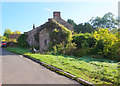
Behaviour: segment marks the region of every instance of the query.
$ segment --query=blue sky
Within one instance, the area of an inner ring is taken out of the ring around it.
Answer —
[[[65,20],[70,19],[74,20],[75,24],[76,22],[77,24],[86,22],[92,18],[90,17],[102,16],[106,13],[108,12],[112,12],[117,18],[118,12],[118,2],[113,0],[108,1],[104,2],[94,2],[96,1],[90,2],[85,0],[81,2],[2,2],[2,31],[0,31],[0,35],[2,35],[5,29],[11,29],[13,31],[19,31],[24,32],[28,31],[32,29],[32,25],[35,24],[36,28],[37,27],[43,24],[48,21],[48,18],[52,18],[53,16],[53,12],[56,11],[60,11],[61,13],[61,17]]]

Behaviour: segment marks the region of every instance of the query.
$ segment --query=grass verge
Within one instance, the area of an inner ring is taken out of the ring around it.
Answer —
[[[71,74],[75,75],[76,77],[81,78],[94,84],[120,84],[120,76],[118,76],[118,70],[120,70],[119,65],[118,67],[118,62],[107,59],[101,59],[93,58],[90,56],[77,57],[71,56],[55,55],[49,55],[33,54],[29,53],[27,49],[17,48],[19,47],[13,48],[7,47],[6,49],[13,52],[20,54],[22,54],[27,55],[31,57],[39,60],[55,67],[63,70],[70,73]]]

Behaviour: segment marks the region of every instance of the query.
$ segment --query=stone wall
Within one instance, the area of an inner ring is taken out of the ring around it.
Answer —
[[[47,49],[49,46],[50,37],[49,39],[49,33],[46,28],[44,29],[43,30],[39,32],[39,47],[40,51],[47,50]]]
[[[26,33],[24,33],[28,35],[27,39],[27,43],[28,42],[30,46],[39,46],[39,43],[37,43],[34,37],[35,34],[38,28],[34,28],[36,29],[33,29],[30,31]]]

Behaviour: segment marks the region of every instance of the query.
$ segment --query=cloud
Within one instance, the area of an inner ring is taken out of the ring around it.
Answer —
[[[46,8],[43,10],[50,12],[52,12],[52,9],[48,8]]]

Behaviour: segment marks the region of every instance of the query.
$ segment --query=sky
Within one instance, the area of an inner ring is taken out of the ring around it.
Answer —
[[[60,11],[61,13],[61,17],[65,20],[70,19],[74,20],[75,23],[80,24],[78,23],[83,23],[87,22],[93,17],[99,16],[101,17],[105,14],[109,12],[112,12],[117,18],[118,14],[118,2],[119,0],[83,0],[65,0],[56,0],[58,1],[52,0],[45,0],[37,1],[39,0],[34,0],[34,3],[33,0],[26,0],[26,2],[24,2],[25,0],[18,1],[12,0],[2,0],[2,1],[0,4],[1,12],[0,10],[1,17],[0,15],[1,23],[0,21],[1,26],[0,35],[3,35],[5,29],[9,29],[13,31],[13,32],[17,30],[18,31],[23,32],[21,33],[26,32],[32,29],[34,23],[36,27],[37,27],[43,24],[48,21],[49,18],[53,18],[53,12],[56,11]]]

